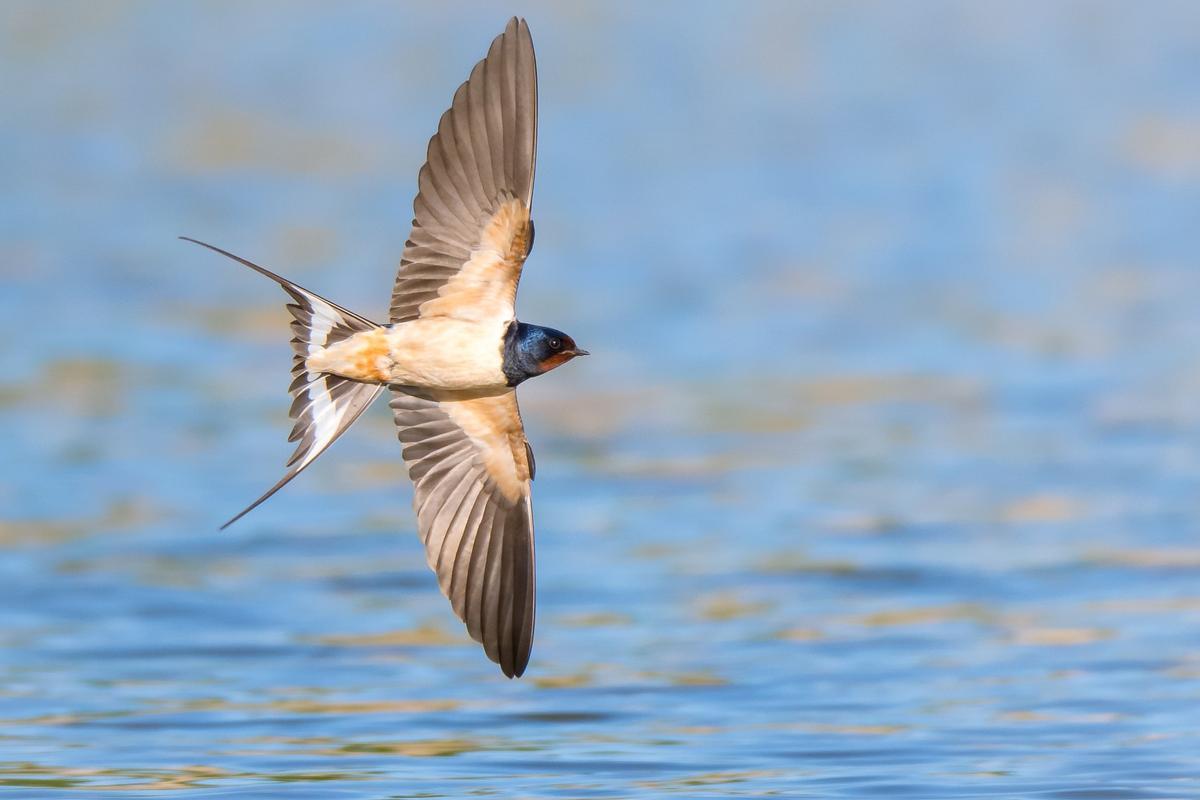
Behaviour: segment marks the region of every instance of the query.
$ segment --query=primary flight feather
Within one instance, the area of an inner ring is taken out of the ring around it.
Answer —
[[[537,78],[532,40],[525,21],[513,18],[457,91],[429,144],[426,163],[420,170],[412,227],[393,288],[388,325],[377,324],[248,261],[209,244],[187,239],[231,258],[277,282],[293,300],[287,306],[293,317],[292,441],[299,442],[282,479],[225,526],[259,505],[312,463],[386,388],[392,392],[391,404],[414,492],[414,508],[428,563],[457,615],[508,677],[521,676],[528,663],[534,631],[534,537],[530,490],[535,468],[513,387],[585,353],[563,332],[516,321],[514,302],[521,271],[535,238],[531,212],[537,136]]]

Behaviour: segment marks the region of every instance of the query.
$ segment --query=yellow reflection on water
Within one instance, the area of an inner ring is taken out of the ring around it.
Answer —
[[[413,646],[451,646],[468,644],[464,637],[453,635],[443,628],[429,624],[414,627],[369,634],[336,634],[319,637],[315,640],[323,645],[346,647]]]

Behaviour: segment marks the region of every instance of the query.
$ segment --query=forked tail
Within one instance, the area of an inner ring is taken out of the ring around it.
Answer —
[[[385,387],[377,384],[366,384],[326,373],[308,371],[306,367],[307,357],[334,343],[362,331],[378,328],[377,324],[321,297],[262,267],[217,247],[186,237],[180,237],[232,259],[278,283],[293,300],[287,307],[294,319],[292,323],[294,356],[290,392],[294,397],[289,414],[296,421],[288,440],[300,442],[287,464],[287,471],[279,481],[250,505],[220,527],[224,529],[258,506],[290,481],[310,464],[357,419]]]

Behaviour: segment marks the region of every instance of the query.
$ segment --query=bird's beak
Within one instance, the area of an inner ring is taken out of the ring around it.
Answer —
[[[583,350],[584,349],[575,348],[572,353],[573,356],[585,356],[590,355],[589,351]]]

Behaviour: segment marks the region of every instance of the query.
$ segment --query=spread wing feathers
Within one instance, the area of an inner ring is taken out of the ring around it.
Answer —
[[[526,22],[513,18],[457,91],[428,146],[427,161],[419,173],[419,192],[415,200],[413,227],[405,247],[392,296],[390,318],[393,323],[428,316],[469,313],[511,319],[520,270],[532,244],[533,228],[529,217],[535,168],[537,113],[537,84],[534,49]]]
[[[185,237],[180,237],[226,256],[277,282],[294,301],[286,306],[292,315],[293,377],[289,390],[294,397],[289,416],[296,421],[288,440],[299,444],[287,463],[287,470],[282,479],[251,504],[223,525],[222,529],[232,524],[274,494],[308,466],[359,417],[385,387],[379,385],[364,384],[336,376],[307,370],[306,363],[308,356],[331,344],[359,332],[376,328],[376,324],[254,263],[214,246]]]
[[[414,506],[428,562],[453,608],[471,635],[508,677],[521,676],[527,664],[533,640],[535,591],[534,542],[530,489],[532,463],[513,391],[491,396],[441,394],[436,396],[419,389],[394,387],[393,408],[405,459],[414,487]]]

